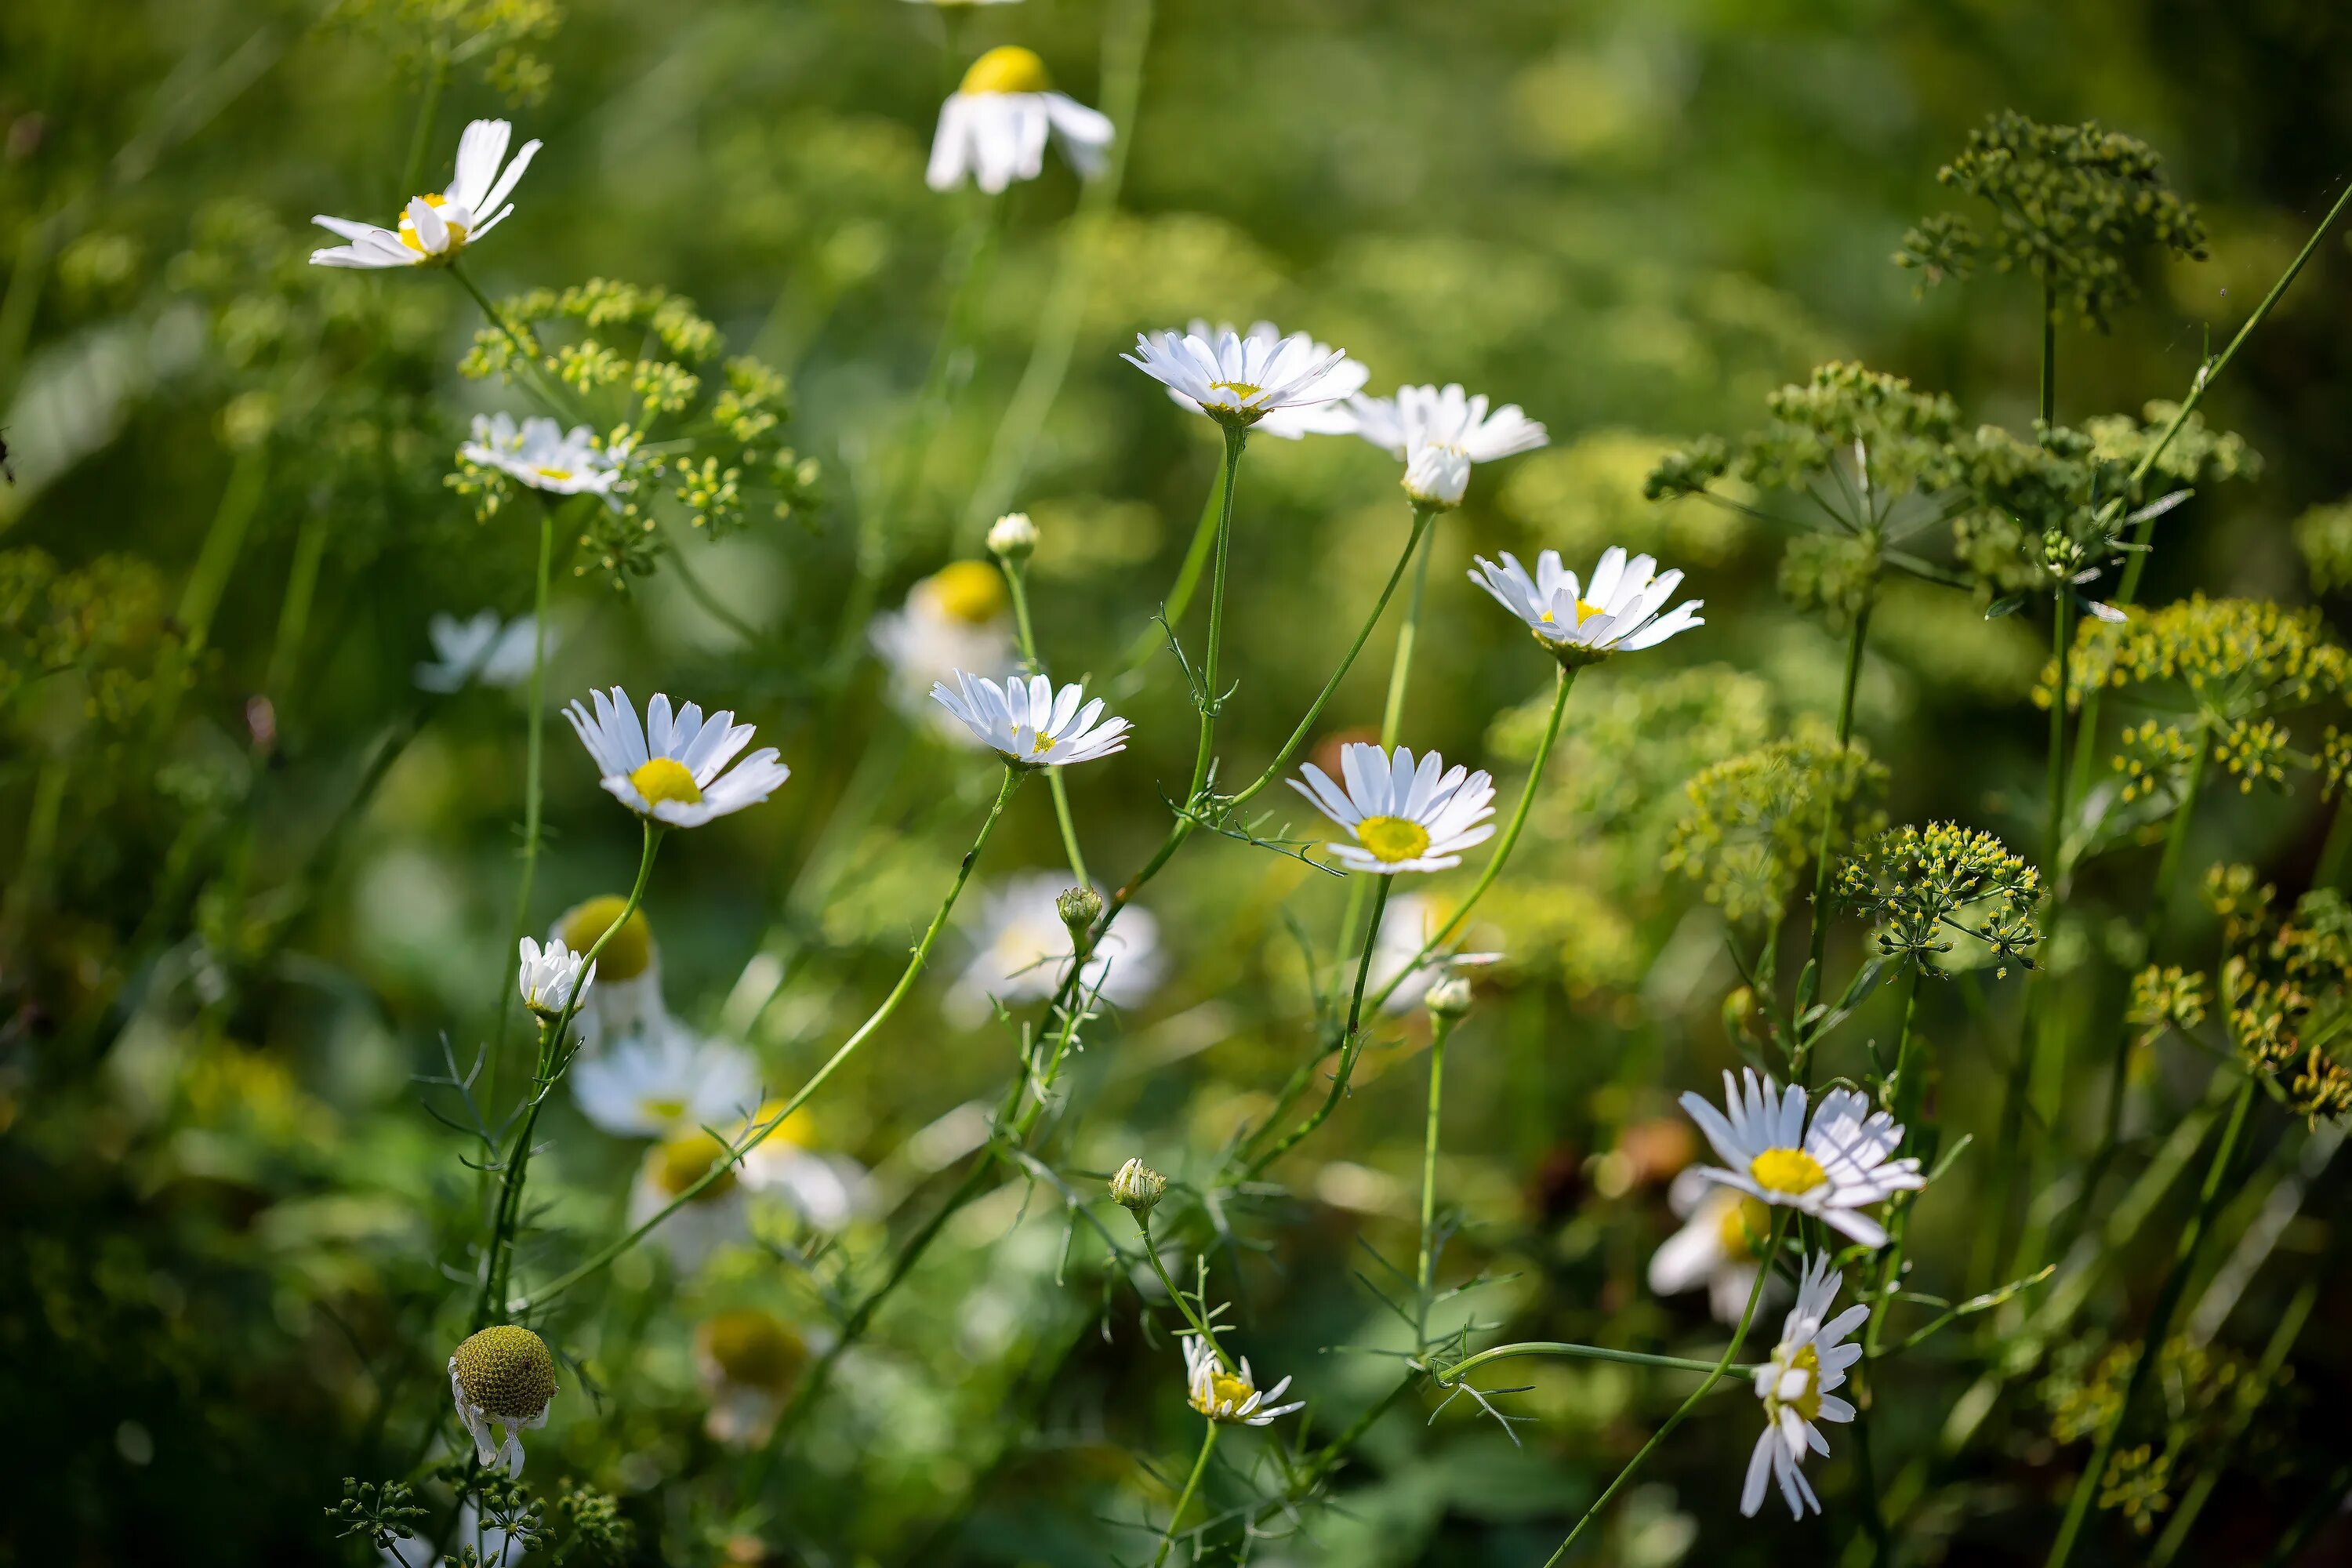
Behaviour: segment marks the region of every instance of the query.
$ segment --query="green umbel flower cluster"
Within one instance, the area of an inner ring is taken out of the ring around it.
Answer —
[[[2352,658],[2329,637],[2317,609],[2294,609],[2268,601],[2208,598],[2200,595],[2118,622],[2093,621],[2082,625],[2069,660],[2066,699],[2070,710],[2079,708],[2085,694],[2098,689],[2172,684],[2184,689],[2200,708],[2222,724],[2259,718],[2343,695],[2352,684]],[[2046,668],[2035,700],[2046,709],[2054,697],[2055,666]]]
[[[548,1405],[556,1391],[553,1358],[541,1336],[517,1324],[500,1324],[483,1329],[462,1342],[454,1353],[455,1373],[468,1400],[491,1416],[512,1420],[535,1418]]]
[[[1727,476],[1767,490],[1800,490],[1822,479],[1847,478],[1866,487],[1862,494],[1839,499],[1883,506],[1894,497],[1945,488],[1951,475],[1951,444],[1960,433],[1958,410],[1948,395],[1916,392],[1906,380],[1843,361],[1818,366],[1805,383],[1787,384],[1767,397],[1768,425],[1729,441],[1710,437],[1663,458],[1645,480],[1644,494],[1653,500],[1700,494]],[[1858,526],[1871,521],[1867,514],[1845,519]]]
[[[2205,975],[2175,965],[2150,965],[2134,977],[2126,1017],[2144,1046],[2168,1028],[2189,1032],[2204,1023],[2210,1005],[2210,989]]]
[[[553,80],[551,68],[536,50],[552,39],[563,17],[559,0],[334,0],[322,24],[349,28],[383,47],[399,68],[421,74],[445,70],[452,60],[479,61],[486,83],[516,106],[543,101]]]
[[[1992,209],[1994,225],[1988,235],[1960,214],[1929,216],[1907,234],[1895,258],[1899,266],[1920,271],[1926,285],[1969,278],[1979,266],[2027,274],[2046,285],[2052,308],[2105,330],[2117,309],[2138,295],[2131,270],[2141,255],[2154,249],[2200,260],[2206,256],[2206,232],[2195,208],[2166,185],[2158,156],[2139,141],[2091,123],[2046,126],[2011,110],[1992,115],[1937,177],[1940,184],[1979,198]]]
[[[2168,1339],[2157,1359],[2156,1374],[2168,1394],[2163,1442],[2116,1450],[2102,1481],[2099,1505],[2120,1512],[2137,1531],[2147,1533],[2171,1507],[2170,1484],[2179,1457],[2221,1441],[2233,1422],[2273,1394],[2275,1383],[2292,1376],[2290,1367],[2266,1378],[2258,1363],[2236,1352],[2182,1335]],[[2125,1342],[2096,1350],[2087,1344],[2072,1345],[2060,1354],[2040,1387],[2041,1399],[2051,1414],[2051,1437],[2062,1445],[2086,1440],[2115,1416],[2141,1346]]]
[[[1906,827],[1878,837],[1840,867],[1836,891],[1841,901],[1879,922],[1872,941],[1888,957],[1907,957],[1932,970],[1938,956],[1954,951],[1956,934],[1984,944],[1999,966],[2013,962],[2028,965],[2038,937],[2035,915],[2042,890],[2038,872],[1990,834],[1945,822]]]
[[[1780,919],[1801,871],[1820,847],[1823,834],[1843,821],[1855,832],[1875,831],[1878,819],[1874,810],[1853,808],[1883,796],[1889,774],[1859,743],[1842,748],[1827,735],[1787,739],[1708,766],[1685,784],[1687,805],[1672,836],[1664,865],[1700,882],[1706,898],[1734,921]]]
[[[2231,1043],[2248,1069],[2261,1076],[2285,1104],[2313,1124],[2352,1115],[2352,1074],[2337,1058],[2337,1045],[2352,1017],[2352,906],[2330,889],[2308,892],[2284,915],[2278,911],[2275,888],[2259,882],[2251,868],[2236,865],[2212,868],[2206,883],[2207,900],[2221,921],[2227,953],[2220,972],[2219,987]]]
[[[164,680],[188,684],[189,671],[177,655],[183,643],[160,573],[148,563],[126,555],[104,554],[80,567],[67,570],[43,550],[26,548],[0,552],[0,706],[23,687],[42,678],[70,673],[79,679],[85,716],[116,730],[150,708]]]

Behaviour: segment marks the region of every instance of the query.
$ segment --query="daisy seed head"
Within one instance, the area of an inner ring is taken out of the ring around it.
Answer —
[[[635,980],[652,965],[656,949],[648,918],[642,907],[632,911],[617,931],[611,930],[628,904],[622,895],[606,894],[587,900],[564,913],[557,922],[557,938],[573,951],[584,952],[612,931],[597,959],[599,973],[610,984]]]
[[[1001,517],[989,530],[986,542],[991,552],[1009,563],[1024,562],[1033,554],[1038,542],[1038,529],[1026,512],[1013,512]]]
[[[1114,1174],[1108,1185],[1113,1200],[1142,1219],[1160,1202],[1167,1188],[1167,1177],[1141,1163],[1140,1158],[1130,1158]]]
[[[461,1342],[451,1358],[457,1380],[467,1398],[490,1416],[519,1420],[532,1417],[543,1411],[557,1390],[553,1357],[541,1337],[520,1325],[500,1324],[483,1329]]]

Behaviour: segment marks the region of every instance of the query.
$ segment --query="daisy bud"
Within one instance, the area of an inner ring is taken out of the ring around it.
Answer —
[[[991,528],[987,535],[987,546],[992,552],[1009,563],[1024,562],[1033,554],[1038,542],[1038,531],[1030,517],[1024,512],[1013,512],[1001,517]]]
[[[523,1457],[519,1432],[545,1426],[556,1387],[553,1357],[541,1336],[518,1325],[502,1323],[478,1331],[459,1345],[448,1362],[453,1399],[459,1417],[474,1440],[479,1463],[519,1475]]]
[[[1139,1158],[1130,1158],[1115,1174],[1110,1183],[1110,1192],[1114,1200],[1141,1219],[1161,1200],[1167,1185],[1167,1177],[1145,1165]]]
[[[1449,973],[1432,984],[1425,998],[1425,1005],[1434,1019],[1454,1023],[1470,1012],[1473,1001],[1473,990],[1469,978],[1457,973]]]
[[[1083,946],[1086,934],[1100,917],[1105,906],[1102,897],[1089,887],[1074,887],[1060,893],[1055,899],[1056,910],[1063,923],[1071,934],[1074,951]]]
[[[1433,509],[1451,509],[1459,506],[1465,495],[1472,464],[1460,450],[1444,447],[1428,447],[1412,454],[1402,484],[1412,500]]]

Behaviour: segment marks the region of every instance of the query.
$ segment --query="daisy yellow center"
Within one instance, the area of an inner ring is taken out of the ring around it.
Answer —
[[[520,1420],[533,1418],[545,1408],[556,1390],[553,1359],[541,1337],[518,1325],[506,1324],[484,1329],[459,1344],[453,1356],[455,1374],[467,1399],[489,1415]]]
[[[1750,1176],[1768,1192],[1799,1196],[1825,1184],[1828,1179],[1825,1170],[1814,1157],[1801,1148],[1772,1148],[1757,1155],[1750,1163]]]
[[[1742,1260],[1757,1257],[1757,1241],[1767,1234],[1770,1223],[1766,1205],[1751,1198],[1743,1198],[1737,1202],[1725,1205],[1718,1223],[1718,1243],[1727,1259]]]
[[[1203,1415],[1228,1408],[1237,1410],[1255,1394],[1255,1390],[1250,1383],[1230,1373],[1220,1371],[1210,1377],[1205,1397],[1194,1400],[1194,1408]]]
[[[654,958],[654,945],[648,919],[640,908],[610,936],[598,956],[598,980],[607,984],[629,981],[646,972]],[[604,895],[586,900],[567,912],[558,923],[557,934],[573,952],[586,952],[604,938],[627,906],[625,899],[617,895]]]
[[[1418,823],[1397,817],[1375,816],[1366,817],[1356,825],[1355,832],[1360,845],[1376,858],[1385,863],[1394,864],[1413,859],[1426,851],[1431,842],[1427,829]]]
[[[639,766],[629,776],[629,781],[649,806],[665,802],[675,802],[689,805],[702,803],[703,795],[691,773],[677,758],[656,757]]]
[[[656,1184],[667,1197],[677,1198],[705,1176],[726,1153],[726,1147],[707,1131],[699,1131],[659,1143],[651,1154],[652,1174]],[[697,1194],[697,1201],[707,1202],[719,1198],[733,1186],[736,1178],[730,1166]]]
[[[1228,393],[1235,403],[1245,403],[1260,395],[1264,389],[1257,384],[1239,382],[1217,382],[1211,384],[1211,390]]]
[[[762,1103],[754,1119],[756,1126],[776,1123],[762,1141],[761,1148],[789,1146],[805,1148],[814,1147],[814,1114],[804,1108],[793,1110],[778,1123],[776,1119],[783,1112],[785,1101],[771,1100]]]
[[[701,1341],[712,1362],[730,1383],[779,1393],[790,1384],[806,1358],[806,1345],[787,1325],[772,1314],[755,1307],[723,1310],[702,1324]]]
[[[574,477],[572,469],[543,466],[534,467],[534,472],[541,478],[559,482],[568,482]]]
[[[970,626],[984,626],[1005,614],[1007,596],[1001,571],[991,563],[976,561],[961,561],[950,563],[927,580],[929,595],[938,611],[948,618]]]
[[[404,207],[398,226],[398,237],[404,246],[419,254],[425,254],[425,246]],[[467,232],[466,225],[452,222],[446,224],[449,233],[448,250],[453,252],[464,246]],[[446,195],[427,194],[421,197],[431,207],[438,209],[447,205]]]
[[[1050,82],[1044,62],[1034,51],[1019,46],[1008,45],[993,47],[978,58],[968,70],[959,90],[965,95],[1025,94],[1047,91]]]
[[[1574,613],[1576,625],[1580,626],[1588,619],[1604,613],[1602,607],[1579,597],[1576,602]],[[1551,625],[1557,624],[1556,613],[1548,607],[1541,615],[1540,619],[1543,624]]]
[[[652,1097],[640,1101],[640,1108],[650,1120],[666,1122],[675,1121],[683,1115],[687,1108],[687,1102],[682,1099],[672,1097]]]
[[[1780,1385],[1775,1385],[1774,1403],[1795,1410],[1801,1419],[1809,1423],[1818,1420],[1822,1404],[1819,1355],[1814,1346],[1810,1342],[1797,1351],[1788,1363],[1790,1371],[1802,1374],[1802,1389],[1794,1399],[1780,1397]]]
[[[1040,731],[1035,736],[1032,745],[1032,752],[1033,756],[1045,754],[1050,751],[1056,742],[1056,738],[1049,732]]]

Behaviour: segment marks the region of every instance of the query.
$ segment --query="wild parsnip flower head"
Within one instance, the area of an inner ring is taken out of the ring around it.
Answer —
[[[444,193],[417,195],[409,200],[395,230],[323,216],[311,220],[349,242],[312,252],[311,264],[348,268],[385,268],[447,262],[498,225],[513,210],[507,199],[541,144],[537,139],[524,144],[510,162],[506,159],[512,128],[503,120],[471,121],[461,138],[453,181]]]
[[[1969,278],[1987,254],[1994,270],[2023,272],[2052,289],[2054,310],[2070,310],[2086,323],[2105,328],[2116,310],[2137,296],[2133,273],[2143,251],[2158,248],[2200,261],[2206,257],[2206,234],[2197,210],[2166,185],[2158,156],[2141,142],[2091,123],[2044,126],[2014,110],[2002,110],[1970,133],[1962,152],[1938,173],[1939,183],[1983,199],[1999,221],[1989,238],[1964,216],[1947,213],[1927,218],[1907,235],[1895,258],[1898,265],[1920,271],[1927,284]]]
[[[1929,968],[1937,968],[1936,956],[1951,952],[1954,933],[1982,942],[2000,966],[2015,961],[2030,967],[2038,935],[2035,919],[2042,890],[2037,871],[1990,834],[1938,822],[1923,828],[1909,826],[1878,837],[1839,868],[1837,892],[1842,900],[1880,922],[1873,942],[1883,954],[1911,958]]]
[[[1072,962],[1076,934],[1087,930],[1064,917],[1064,901],[1075,893],[1101,905],[1092,889],[1068,889],[1060,874],[1034,872],[1017,875],[983,892],[973,933],[974,953],[946,997],[950,1018],[970,1027],[986,1023],[997,1003],[1011,1005],[1044,1000],[1056,993]],[[1115,1007],[1136,1007],[1149,999],[1161,983],[1167,967],[1158,922],[1150,910],[1131,903],[1091,948],[1078,978],[1080,999]]]
[[[1278,337],[1263,322],[1245,336],[1222,329],[1214,338],[1170,331],[1138,335],[1137,352],[1121,356],[1179,395],[1178,400],[1226,426],[1251,426],[1281,411],[1321,407],[1349,395],[1362,381],[1348,369],[1345,352],[1321,345],[1302,331]]]
[[[1015,665],[1016,652],[1008,591],[1003,571],[990,561],[954,561],[911,586],[902,608],[876,616],[868,638],[891,676],[890,689],[894,702],[910,717],[918,716],[941,734],[970,744],[972,733],[929,700],[934,684],[953,679],[959,670],[1008,671]]]
[[[1350,836],[1353,842],[1327,844],[1326,849],[1347,868],[1378,875],[1443,870],[1460,864],[1460,852],[1491,838],[1494,791],[1490,774],[1456,765],[1448,772],[1437,752],[1427,752],[1417,761],[1410,748],[1401,746],[1391,754],[1370,743],[1350,743],[1340,752],[1344,790],[1313,763],[1302,766],[1303,778],[1286,782]]]
[[[572,1003],[576,990],[584,995],[593,984],[596,970],[592,963],[583,970],[584,954],[569,951],[560,938],[543,948],[529,936],[520,942],[519,989],[529,1010],[549,1021],[560,1016]]]
[[[1165,1176],[1143,1163],[1139,1158],[1130,1157],[1115,1173],[1109,1184],[1110,1194],[1115,1202],[1140,1217],[1150,1213],[1163,1197],[1168,1183]]]
[[[1699,1167],[1708,1179],[1773,1205],[1790,1207],[1821,1221],[1868,1247],[1884,1246],[1886,1232],[1860,1210],[1925,1184],[1917,1158],[1894,1158],[1905,1131],[1855,1090],[1841,1089],[1825,1093],[1808,1123],[1808,1093],[1801,1085],[1784,1090],[1748,1068],[1738,1081],[1725,1072],[1727,1114],[1691,1091],[1679,1100],[1728,1168]]]
[[[1069,684],[1056,692],[1046,676],[1010,677],[1003,684],[958,670],[953,690],[943,681],[933,685],[932,697],[984,744],[996,751],[1008,763],[1023,768],[1057,767],[1095,760],[1124,751],[1129,722],[1122,718],[1103,719],[1104,700],[1086,700],[1082,685]]]
[[[759,1099],[759,1070],[756,1061],[741,1047],[721,1040],[705,1040],[667,1017],[660,1030],[632,1037],[575,1060],[567,1075],[582,1115],[603,1131],[622,1137],[667,1137],[687,1128],[716,1123],[746,1112]]]
[[[1058,143],[1073,167],[1088,179],[1103,172],[1116,132],[1108,118],[1053,89],[1044,62],[1034,51],[1014,44],[992,48],[976,59],[942,107],[926,178],[932,190],[945,191],[960,187],[968,178],[991,195],[1003,192],[1014,181],[1034,179],[1043,173],[1045,150],[1049,139]]]
[[[627,468],[628,444],[606,444],[583,424],[565,433],[553,418],[534,416],[518,424],[510,415],[501,412],[492,416],[476,416],[472,423],[473,438],[459,448],[460,459],[485,468],[493,468],[530,488],[559,495],[591,493],[604,497],[609,508],[619,509],[619,493],[630,488]]]
[[[1647,1273],[1649,1288],[1659,1295],[1675,1295],[1703,1288],[1708,1291],[1711,1314],[1719,1321],[1737,1323],[1743,1314],[1772,1225],[1769,1209],[1758,1199],[1713,1183],[1698,1169],[1689,1167],[1676,1173],[1668,1194],[1670,1205],[1685,1223],[1652,1255]],[[1768,1296],[1775,1283],[1767,1281]]]
[[[1687,807],[1672,832],[1664,865],[1701,882],[1705,897],[1735,922],[1778,919],[1794,890],[1798,874],[1819,850],[1823,831],[1849,830],[1857,837],[1876,831],[1883,819],[1874,804],[1886,792],[1888,773],[1858,741],[1842,748],[1826,731],[1797,735],[1707,765],[1684,785]]]
[[[1479,556],[1469,578],[1523,622],[1539,645],[1570,668],[1596,662],[1612,653],[1649,648],[1704,621],[1696,613],[1704,601],[1685,601],[1664,614],[1659,613],[1684,579],[1681,570],[1655,573],[1656,560],[1646,554],[1629,558],[1622,546],[1605,550],[1586,585],[1564,567],[1557,551],[1543,551],[1532,577],[1512,554],[1504,552],[1500,566]]]
[[[1268,1389],[1258,1389],[1247,1358],[1239,1358],[1233,1372],[1225,1371],[1214,1349],[1198,1335],[1187,1333],[1182,1342],[1187,1364],[1189,1402],[1196,1412],[1219,1424],[1266,1426],[1281,1416],[1303,1408],[1305,1401],[1280,1405],[1275,1405],[1292,1381],[1286,1376]]]
[[[761,748],[729,772],[728,766],[756,732],[751,725],[734,725],[732,712],[723,710],[706,721],[699,706],[690,702],[674,715],[667,695],[658,694],[648,704],[643,727],[625,689],[593,692],[593,713],[575,700],[564,714],[599,768],[604,788],[634,812],[671,827],[692,827],[765,800],[790,776],[774,748]]]
[[[1349,399],[1359,392],[1369,377],[1369,367],[1341,355],[1323,382],[1332,400],[1282,407],[1264,415],[1251,426],[1252,432],[1296,441],[1308,435],[1345,435],[1358,432],[1358,419]],[[1276,323],[1260,320],[1241,334],[1229,321],[1213,324],[1197,317],[1187,325],[1188,339],[1216,345],[1236,336],[1270,353],[1284,340]],[[1171,383],[1168,388],[1171,400],[1193,413],[1207,413],[1200,402]],[[1318,360],[1340,353],[1327,343],[1309,339],[1307,343],[1308,359]]]
[[[504,622],[495,610],[484,609],[463,622],[447,614],[436,613],[427,623],[427,633],[436,658],[415,665],[412,679],[420,689],[441,694],[454,693],[471,683],[505,690],[527,680],[534,658],[537,637],[536,620],[528,615]],[[551,629],[546,640],[551,653],[556,642]]]
[[[461,1342],[448,1361],[452,1394],[457,1415],[475,1444],[478,1463],[519,1477],[525,1458],[519,1433],[545,1426],[557,1387],[553,1358],[541,1336],[516,1324],[500,1324],[483,1329]]]
[[[1818,1422],[1847,1423],[1854,1419],[1855,1406],[1833,1394],[1864,1350],[1850,1337],[1868,1321],[1869,1308],[1859,1303],[1831,1318],[1843,1277],[1832,1269],[1830,1255],[1822,1252],[1807,1260],[1797,1294],[1770,1357],[1754,1374],[1754,1388],[1764,1412],[1766,1426],[1752,1452],[1741,1495],[1741,1513],[1753,1517],[1763,1504],[1768,1480],[1776,1480],[1793,1517],[1801,1518],[1808,1508],[1818,1514],[1821,1503],[1800,1468],[1808,1449],[1825,1455],[1830,1451]]]
[[[1444,385],[1405,385],[1391,397],[1352,396],[1348,406],[1358,434],[1407,464],[1402,484],[1414,502],[1441,510],[1459,506],[1474,465],[1538,448],[1549,440],[1544,425],[1528,418],[1517,404],[1491,410],[1486,395],[1467,395],[1460,383]]]
[[[2188,1032],[2198,1028],[2206,1019],[2210,1000],[2206,976],[2175,965],[2149,965],[2133,977],[2126,1018],[2145,1045],[2168,1028]]]
[[[992,553],[1007,562],[1024,562],[1033,554],[1038,542],[1038,530],[1026,512],[1012,512],[1000,517],[988,531],[985,543]]]

